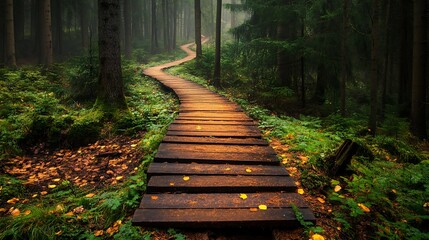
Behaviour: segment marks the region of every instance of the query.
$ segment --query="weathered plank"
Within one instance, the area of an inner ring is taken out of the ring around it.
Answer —
[[[283,167],[267,165],[245,165],[223,164],[202,164],[192,163],[188,164],[184,163],[161,163],[155,162],[149,165],[147,172],[148,177],[156,175],[236,175],[259,176],[289,176],[289,173]]]
[[[161,151],[156,154],[154,161],[157,162],[171,162],[190,163],[194,162],[197,163],[205,163],[214,164],[218,163],[222,164],[240,164],[263,165],[278,165],[279,161],[275,155],[270,155],[250,153],[220,153],[188,152],[167,152]]]
[[[258,131],[248,131],[234,132],[236,131],[224,132],[204,131],[168,131],[167,134],[169,136],[191,136],[197,137],[201,136],[206,137],[220,137],[239,138],[261,138],[261,133]]]
[[[246,132],[250,131],[255,132],[259,132],[259,130],[256,126],[248,125],[238,125],[212,124],[206,125],[208,124],[197,124],[193,125],[189,124],[178,124],[174,123],[169,126],[168,130],[171,131],[192,131],[199,132],[203,131],[208,132],[231,132],[233,131],[238,132],[242,131]]]
[[[258,155],[276,155],[275,151],[271,147],[265,146],[254,146],[232,145],[221,145],[199,144],[191,144],[169,143],[161,143],[158,149],[158,152],[179,152],[183,153],[188,152],[200,152],[205,154],[210,153],[232,153],[236,154],[241,153],[246,153]]]
[[[265,205],[269,208],[290,208],[292,204],[301,208],[306,208],[308,206],[302,196],[296,193],[272,192],[264,192],[260,193],[245,193],[246,199],[242,199],[243,195],[240,193],[205,193],[189,194],[185,193],[181,194],[170,194],[166,193],[156,194],[148,194],[144,196],[140,204],[140,208],[165,209],[212,209],[216,208],[225,209],[240,209],[257,208],[261,204]]]
[[[296,186],[292,178],[285,176],[207,176],[191,175],[189,180],[185,181],[183,176],[172,175],[170,176],[152,176],[148,182],[147,191],[148,193],[171,192],[181,192],[194,193],[198,192],[211,193],[237,193],[248,192],[275,191],[296,191]]]
[[[236,121],[232,120],[230,121],[218,120],[220,121],[212,120],[181,120],[176,119],[172,124],[193,125],[230,125],[249,126],[255,126],[255,124],[254,122],[244,121]]]
[[[139,225],[147,227],[169,227],[174,226],[180,228],[236,228],[239,226],[242,228],[296,228],[301,226],[297,220],[295,214],[291,208],[282,208],[280,209],[268,209],[265,211],[258,210],[254,212],[249,209],[162,209],[137,209],[133,217],[132,221],[134,225]],[[315,223],[315,218],[311,210],[304,208],[299,210],[306,221]]]
[[[165,136],[163,140],[164,143],[176,143],[191,144],[195,143],[200,144],[212,144],[235,145],[251,145],[268,146],[268,142],[262,139],[256,138],[232,138],[210,137],[205,137],[207,136],[199,137],[176,136]]]

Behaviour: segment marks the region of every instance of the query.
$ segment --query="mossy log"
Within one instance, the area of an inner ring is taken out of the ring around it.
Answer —
[[[328,170],[328,174],[331,176],[343,175],[345,172],[347,167],[350,163],[352,158],[357,152],[360,146],[355,142],[349,139],[346,139],[343,144],[339,147],[334,156],[333,159],[334,162],[332,167]]]

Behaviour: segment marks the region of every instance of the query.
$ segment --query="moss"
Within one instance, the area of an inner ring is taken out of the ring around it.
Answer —
[[[71,126],[69,130],[67,135],[67,139],[68,143],[72,146],[79,146],[88,144],[97,140],[100,136],[103,125],[103,112],[95,110],[91,110],[78,117]]]

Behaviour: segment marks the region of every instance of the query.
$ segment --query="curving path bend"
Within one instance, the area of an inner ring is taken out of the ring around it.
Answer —
[[[180,102],[179,114],[175,121],[169,126],[168,131],[160,146],[153,162],[148,169],[148,183],[147,190],[133,216],[133,224],[149,227],[200,228],[295,228],[300,226],[292,209],[292,204],[299,208],[306,221],[315,222],[315,217],[303,198],[298,194],[294,181],[280,164],[274,151],[262,137],[254,121],[243,112],[238,105],[196,83],[166,73],[162,70],[195,59],[195,53],[188,48],[193,44],[187,44],[180,47],[189,54],[185,58],[165,64],[145,69],[144,74],[156,79],[175,92]]]

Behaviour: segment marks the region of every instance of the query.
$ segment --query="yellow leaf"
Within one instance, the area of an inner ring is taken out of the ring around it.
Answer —
[[[55,235],[58,236],[62,235],[63,231],[61,230],[57,232],[55,232]]]
[[[90,193],[86,195],[85,196],[85,197],[90,198],[91,198],[96,195],[94,193]]]
[[[34,194],[33,193],[32,198],[36,198],[38,195],[39,194]]]
[[[253,212],[257,212],[258,210],[258,208],[250,208],[250,211]]]
[[[311,236],[311,240],[325,240],[325,239],[322,235],[318,234],[314,234]]]
[[[230,171],[232,169],[228,167],[229,168],[224,169],[227,171]]]
[[[262,205],[262,204],[257,207],[261,210],[267,210],[267,206],[266,205]]]
[[[240,198],[244,200],[247,199],[247,195],[245,194],[240,194]]]
[[[64,211],[64,206],[62,204],[58,204],[56,207],[56,211],[60,212]]]
[[[8,211],[4,208],[0,208],[0,213]]]
[[[138,145],[136,144],[131,144],[130,146],[133,148],[134,148]]]
[[[42,195],[45,195],[49,193],[47,191],[43,191],[39,193]]]
[[[98,230],[94,232],[94,236],[96,237],[101,236],[105,233],[104,232],[103,230]]]
[[[170,186],[174,186],[176,184],[174,182],[170,182],[169,184]]]
[[[59,178],[56,178],[56,179],[51,180],[54,182],[58,182],[62,179]]]
[[[248,173],[251,173],[253,171],[249,168],[248,167],[245,171]]]
[[[75,214],[71,211],[67,213],[66,212],[65,216],[73,216]]]
[[[152,201],[153,200],[157,200],[158,198],[158,196],[151,196]]]
[[[19,202],[19,198],[15,198],[15,197],[6,201],[8,202],[6,203],[13,204],[17,204],[15,203]]]
[[[302,194],[300,195],[304,194],[304,190],[301,188],[299,188],[297,192],[299,193],[297,194]]]
[[[120,180],[124,177],[122,176],[117,176],[116,179],[117,180],[119,181]]]
[[[52,189],[56,187],[56,185],[54,184],[50,185],[48,185],[48,188]]]
[[[338,192],[343,188],[339,185],[336,185],[334,189],[334,192]]]
[[[322,198],[318,197],[317,200],[321,203],[325,203],[325,200]]]
[[[184,175],[183,180],[186,181],[190,180],[190,177],[189,176],[185,176]]]
[[[17,208],[16,208],[12,210],[11,213],[12,216],[15,217],[20,215],[20,210]]]
[[[25,210],[24,213],[24,215],[28,215],[31,214],[31,210]]]
[[[358,203],[358,205],[363,211],[367,213],[371,211],[370,210],[368,207],[361,203]]]

